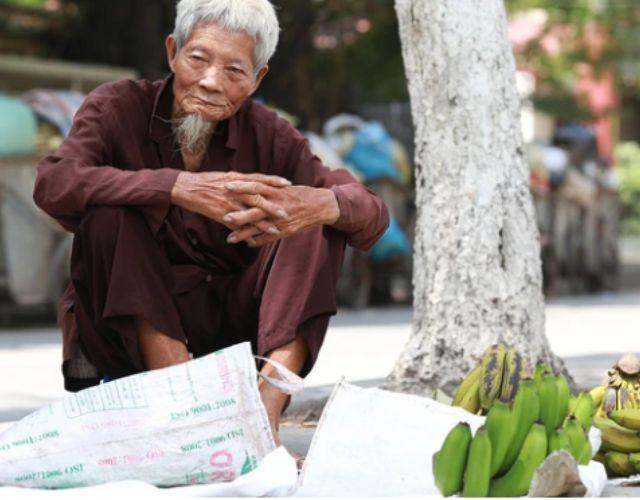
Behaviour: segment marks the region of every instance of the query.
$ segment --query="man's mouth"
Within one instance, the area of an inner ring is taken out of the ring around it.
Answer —
[[[196,102],[205,106],[212,107],[224,107],[224,104],[220,103],[211,102],[207,100],[196,97],[193,98]]]

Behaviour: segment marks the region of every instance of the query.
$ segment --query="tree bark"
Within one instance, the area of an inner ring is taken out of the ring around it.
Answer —
[[[520,103],[515,81],[515,62],[508,39],[506,14],[502,0],[396,0],[405,67],[408,79],[416,137],[416,199],[418,210],[414,256],[414,316],[413,333],[386,384],[389,389],[424,394],[438,387],[449,393],[478,360],[480,354],[491,344],[501,342],[517,348],[531,364],[543,360],[564,373],[563,362],[551,353],[546,337],[539,238],[529,186],[529,171],[525,158],[520,123]]]

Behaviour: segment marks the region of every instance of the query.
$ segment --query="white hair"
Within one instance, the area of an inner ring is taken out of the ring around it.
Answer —
[[[178,50],[186,43],[195,27],[201,24],[214,24],[222,28],[238,32],[245,32],[255,40],[254,61],[254,69],[256,73],[261,68],[266,65],[275,52],[279,37],[279,25],[275,9],[269,0],[179,0],[177,7],[177,15],[173,35],[176,41]]]

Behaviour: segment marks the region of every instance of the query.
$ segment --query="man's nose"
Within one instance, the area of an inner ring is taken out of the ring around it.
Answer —
[[[223,74],[221,69],[215,66],[210,66],[205,72],[202,78],[200,79],[199,84],[202,88],[208,92],[220,92],[223,87]]]

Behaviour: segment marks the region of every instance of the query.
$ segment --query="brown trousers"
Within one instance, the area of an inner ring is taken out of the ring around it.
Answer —
[[[306,375],[315,363],[327,329],[330,316],[336,313],[336,289],[345,247],[345,235],[328,227],[317,227],[257,249],[242,248],[243,258],[229,266],[205,249],[226,244],[223,240],[207,245],[201,253],[192,252],[185,237],[181,209],[173,207],[160,232],[154,236],[141,212],[131,207],[98,207],[89,209],[74,236],[71,276],[76,295],[75,310],[80,346],[88,360],[106,377],[116,378],[144,371],[133,316],[141,316],[160,332],[184,342],[195,358],[240,342],[250,341],[255,354],[264,355],[302,335],[311,353],[301,374]]]

